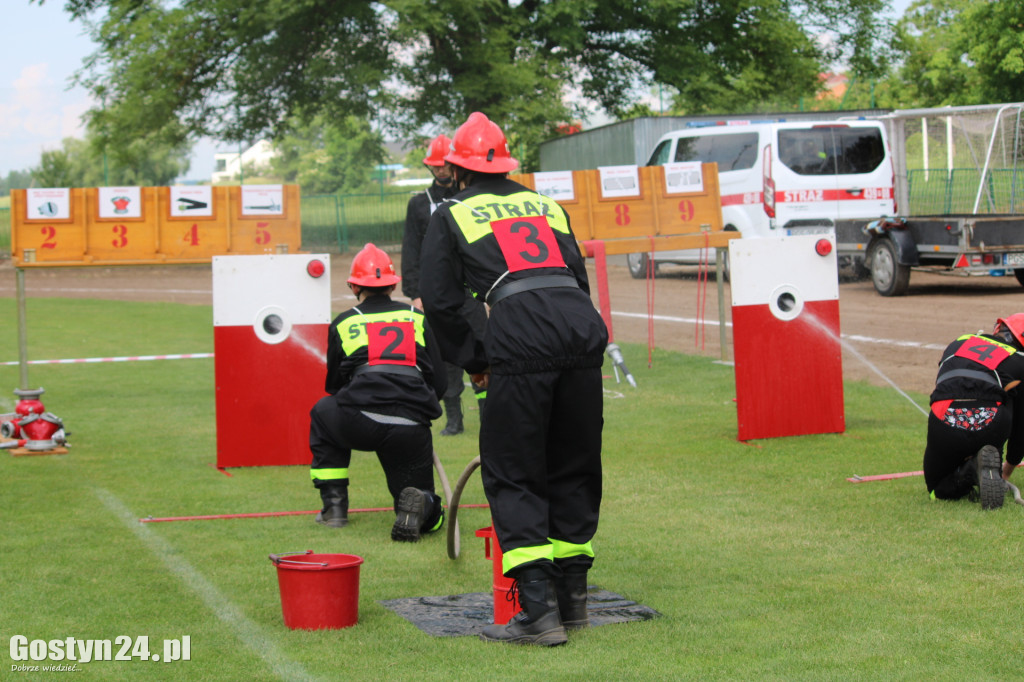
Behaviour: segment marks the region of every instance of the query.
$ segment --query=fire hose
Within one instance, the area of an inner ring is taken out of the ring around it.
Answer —
[[[458,505],[463,491],[471,475],[480,465],[480,457],[478,456],[471,460],[459,478],[454,489],[449,497],[447,543],[448,557],[453,560],[458,558],[460,553],[460,541],[457,522]]]
[[[1014,497],[1014,501],[1019,504],[1024,505],[1024,499],[1021,494],[1020,490],[1013,484],[1008,481],[1005,481],[1006,486],[1012,493]]]

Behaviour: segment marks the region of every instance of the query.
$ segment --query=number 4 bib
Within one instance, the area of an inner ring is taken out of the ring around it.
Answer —
[[[1014,353],[1013,348],[971,334],[962,344],[953,355],[967,359],[978,363],[990,370],[994,370],[1001,362]]]

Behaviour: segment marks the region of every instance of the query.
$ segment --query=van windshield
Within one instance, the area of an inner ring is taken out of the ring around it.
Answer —
[[[656,147],[647,164],[649,166],[663,165],[667,163],[671,144],[671,140],[662,140]]]
[[[673,161],[678,162],[688,162],[717,163],[719,172],[749,169],[754,166],[757,156],[758,133],[732,133],[731,134],[705,135],[694,137],[682,137],[677,140],[676,152]]]
[[[780,130],[778,134],[779,160],[798,175],[809,175],[858,174],[871,172],[881,164],[884,158],[884,149],[880,129],[872,127],[821,127],[786,130]]]

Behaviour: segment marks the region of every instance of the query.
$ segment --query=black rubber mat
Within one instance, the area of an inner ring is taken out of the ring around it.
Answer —
[[[418,628],[431,635],[441,637],[469,636],[479,634],[482,629],[493,622],[494,612],[493,595],[488,592],[456,595],[385,600],[379,601],[383,606],[409,621]],[[608,591],[590,585],[588,593],[588,616],[591,627],[624,622],[649,620],[660,615],[657,611]]]

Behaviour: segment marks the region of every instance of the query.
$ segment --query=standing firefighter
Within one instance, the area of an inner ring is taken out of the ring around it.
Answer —
[[[421,533],[436,531],[444,524],[444,514],[440,499],[434,492],[431,421],[442,415],[438,398],[445,390],[445,374],[433,371],[442,362],[421,310],[393,301],[389,297],[398,281],[390,256],[372,244],[367,244],[353,259],[348,284],[359,304],[335,317],[328,332],[326,392],[332,394],[319,400],[311,411],[310,446],[313,455],[311,477],[323,500],[323,509],[316,515],[316,522],[339,529],[347,524],[349,468],[352,450],[375,451],[385,473],[397,516],[390,536],[397,541],[417,541]]]
[[[983,509],[994,509],[1002,506],[1007,488],[1004,482],[1024,457],[1024,412],[1019,385],[1024,378],[1024,312],[997,320],[992,334],[965,334],[945,348],[932,394],[924,459],[925,482],[932,499],[957,499],[974,494],[975,487]],[[1002,451],[1006,443],[1006,462],[1002,464]]]
[[[423,246],[422,291],[425,308],[446,358],[463,366],[478,384],[488,385],[487,413],[480,431],[482,477],[503,559],[503,574],[515,579],[522,610],[505,625],[490,625],[481,636],[484,640],[552,646],[566,642],[566,629],[587,626],[587,572],[593,563],[591,541],[597,529],[601,494],[601,442],[603,414],[601,367],[609,333],[589,298],[589,280],[566,214],[556,203],[505,177],[516,167],[502,130],[481,113],[473,113],[456,133],[447,158],[460,191],[433,214]],[[491,308],[485,336],[479,336],[461,314],[465,285],[484,298]]]
[[[420,293],[420,265],[422,244],[431,216],[440,205],[455,193],[450,166],[443,160],[448,151],[451,140],[443,134],[432,139],[424,162],[434,177],[434,181],[425,192],[414,195],[408,202],[402,249],[402,290],[404,295],[411,299],[416,307],[422,308]],[[464,390],[463,369],[458,365],[446,363],[448,388],[443,399],[447,423],[440,435],[447,436],[461,434],[464,430],[464,423],[461,396]],[[478,336],[483,337],[487,316],[484,305],[467,290],[462,312]],[[474,384],[473,388],[482,414],[486,392],[484,388]]]

